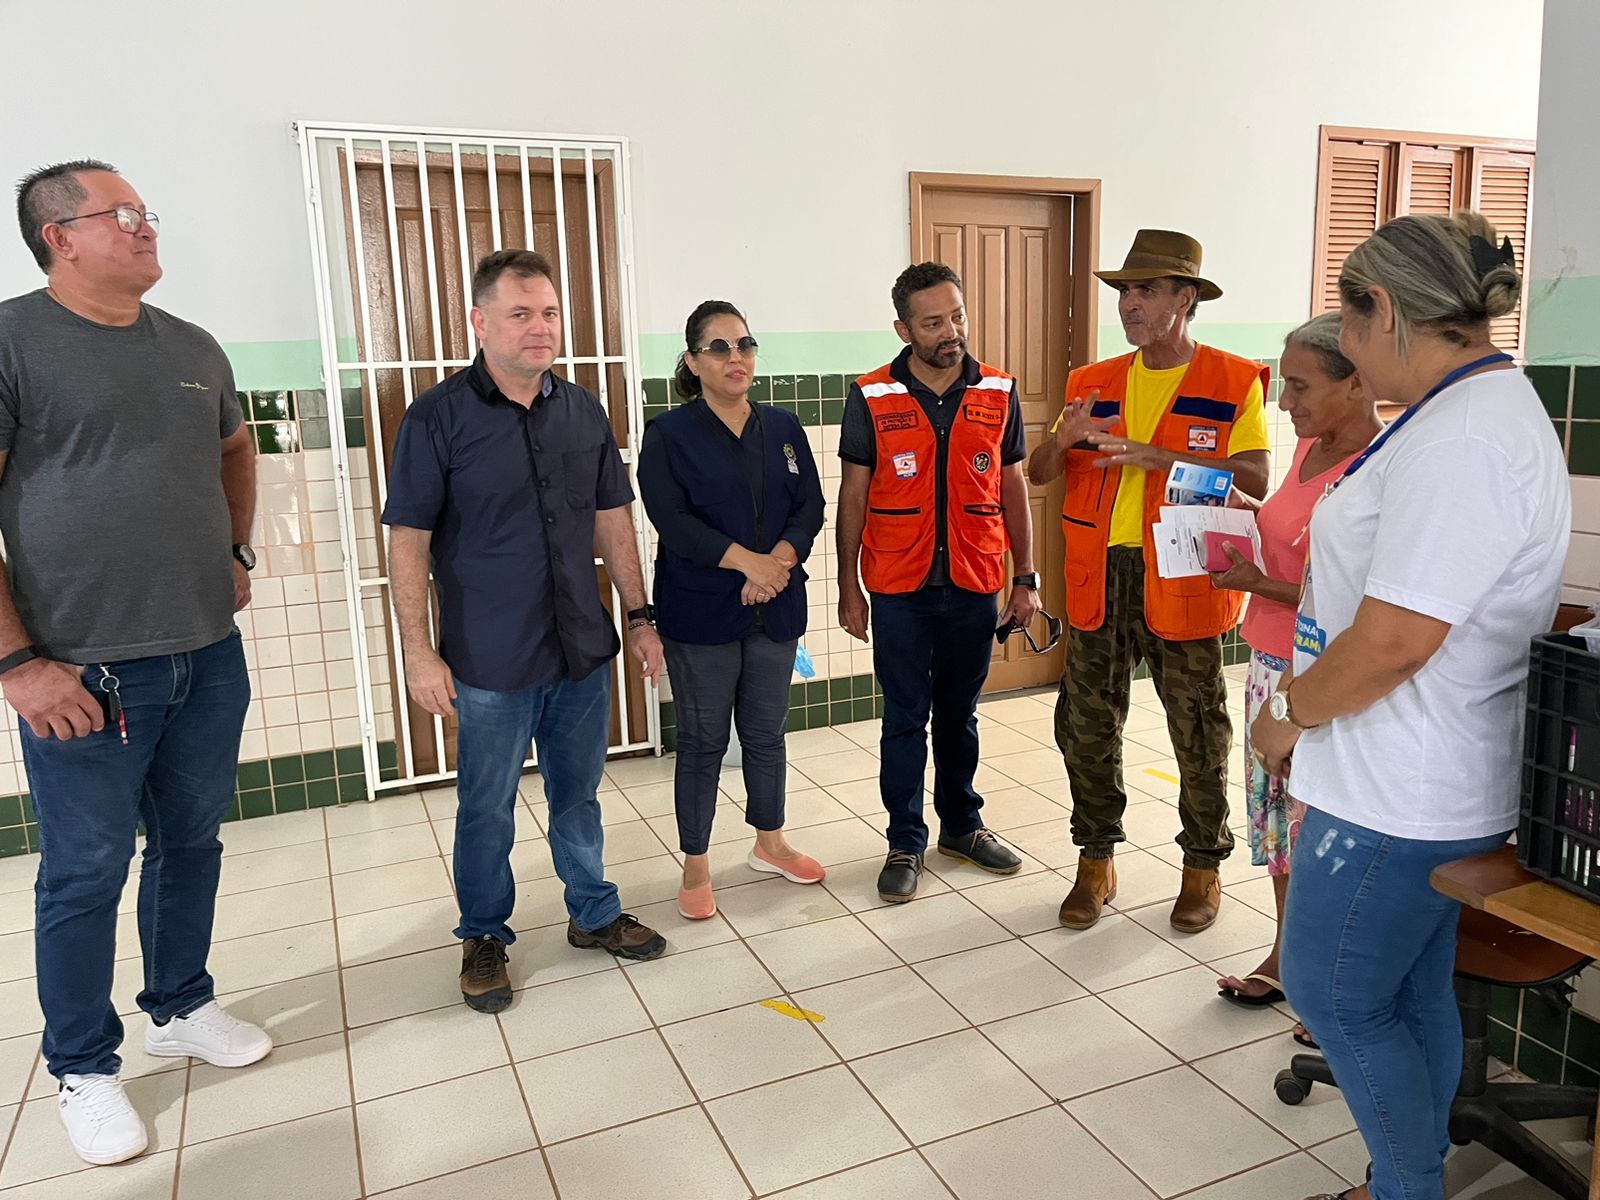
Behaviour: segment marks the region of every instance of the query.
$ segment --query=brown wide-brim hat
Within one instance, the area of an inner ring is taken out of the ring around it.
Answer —
[[[1200,301],[1216,300],[1222,296],[1222,289],[1201,275],[1202,247],[1197,240],[1185,234],[1174,231],[1143,229],[1138,231],[1121,270],[1093,272],[1099,279],[1110,284],[1174,277],[1190,280],[1198,286]]]

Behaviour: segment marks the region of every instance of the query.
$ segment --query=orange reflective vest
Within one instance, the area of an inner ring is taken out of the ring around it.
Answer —
[[[895,379],[887,365],[857,380],[871,413],[876,441],[876,466],[869,486],[866,518],[862,534],[861,573],[868,592],[905,593],[920,589],[932,566],[938,539],[938,516],[941,494],[944,502],[949,575],[954,585],[979,593],[997,593],[1005,579],[1004,556],[1009,544],[1003,516],[1001,450],[1013,383],[1009,375],[980,362],[980,379],[966,389],[947,435],[936,429],[907,387]]]
[[[1265,394],[1270,372],[1261,363],[1199,345],[1170,405],[1161,418],[1151,444],[1194,460],[1227,458],[1230,432],[1253,383],[1259,379]],[[1073,628],[1096,631],[1104,623],[1106,606],[1106,563],[1111,519],[1122,471],[1095,466],[1100,451],[1074,448],[1067,452],[1063,521],[1066,549],[1067,616]],[[1159,576],[1151,530],[1164,501],[1165,473],[1146,472],[1144,501],[1145,619],[1150,631],[1167,640],[1190,640],[1220,635],[1240,623],[1245,598],[1242,593],[1215,589],[1208,575],[1168,580]],[[1127,436],[1123,408],[1133,353],[1078,368],[1070,374],[1065,395],[1070,399],[1100,392],[1092,415],[1118,417],[1113,434]]]

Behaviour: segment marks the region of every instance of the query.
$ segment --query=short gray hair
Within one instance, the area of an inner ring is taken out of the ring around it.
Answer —
[[[1466,344],[1465,331],[1480,332],[1488,321],[1513,311],[1520,300],[1521,280],[1514,263],[1499,258],[1497,233],[1482,213],[1462,211],[1450,216],[1408,214],[1387,222],[1349,254],[1342,267],[1339,284],[1341,303],[1364,317],[1375,311],[1371,289],[1382,286],[1392,298],[1396,320],[1396,348],[1401,357],[1407,357],[1409,337],[1420,332]]]
[[[48,273],[52,264],[51,251],[41,235],[45,225],[70,218],[87,197],[87,192],[76,177],[78,173],[100,171],[118,174],[115,167],[103,161],[88,158],[47,165],[28,174],[17,185],[18,218],[22,237],[40,268]]]
[[[1301,347],[1317,355],[1324,373],[1335,381],[1342,381],[1354,375],[1357,368],[1339,349],[1339,340],[1342,324],[1341,315],[1337,312],[1328,312],[1313,318],[1290,332],[1285,339],[1285,347]]]

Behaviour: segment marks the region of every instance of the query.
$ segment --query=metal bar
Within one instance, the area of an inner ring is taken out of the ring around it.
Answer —
[[[346,132],[359,136],[403,135],[408,138],[423,137],[436,141],[457,140],[495,140],[512,143],[525,142],[543,147],[547,145],[575,149],[597,144],[605,148],[622,144],[626,139],[620,135],[590,134],[570,134],[532,137],[528,134],[502,130],[472,129],[452,129],[406,125],[381,125],[334,121],[306,120],[294,123],[301,133],[341,135]]]
[[[563,165],[559,146],[552,146],[552,166],[554,197],[556,214],[556,235],[562,296],[561,310],[563,330],[563,346],[570,352],[573,348],[571,314],[571,291],[569,281],[567,238],[565,220]]]
[[[584,168],[589,244],[592,306],[596,356],[603,356],[606,351],[601,281],[600,256],[600,231],[598,223],[593,149],[584,148]],[[609,418],[608,393],[608,373],[602,365],[597,371],[598,383],[597,394],[602,409]]]
[[[519,145],[524,218],[525,246],[530,251],[536,250],[534,235],[533,207],[527,143],[523,143]]]
[[[463,317],[470,358],[476,355],[476,339],[469,313],[472,302],[472,279],[473,267],[466,220],[466,209],[459,143],[452,142],[451,151],[452,168],[455,188],[455,203],[458,233],[458,254],[462,275],[462,287]],[[438,372],[442,382],[443,374],[442,367]],[[486,148],[492,158],[492,146]]]
[[[444,355],[436,250],[433,237],[431,199],[426,142],[417,140],[418,162],[419,196],[424,244],[424,267],[428,284],[430,303],[430,316],[435,359],[442,359]],[[397,275],[394,282],[397,294],[402,290],[403,279]],[[436,374],[442,374],[442,370],[436,370]]]
[[[498,181],[496,164],[497,158],[494,145],[490,144],[486,149],[486,169],[490,203],[492,249],[499,249],[503,247],[498,191]]]

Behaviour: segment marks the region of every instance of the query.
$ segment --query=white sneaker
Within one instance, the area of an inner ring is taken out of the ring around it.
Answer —
[[[150,1021],[146,1037],[146,1049],[149,1054],[160,1057],[196,1057],[216,1067],[243,1067],[264,1058],[273,1047],[270,1036],[262,1029],[229,1014],[213,999],[187,1016],[172,1019],[163,1027]]]
[[[133,1158],[143,1153],[149,1144],[145,1126],[129,1102],[119,1077],[115,1075],[83,1075],[67,1074],[61,1081],[58,1097],[60,1115],[74,1150],[85,1161],[94,1165],[109,1165]]]

